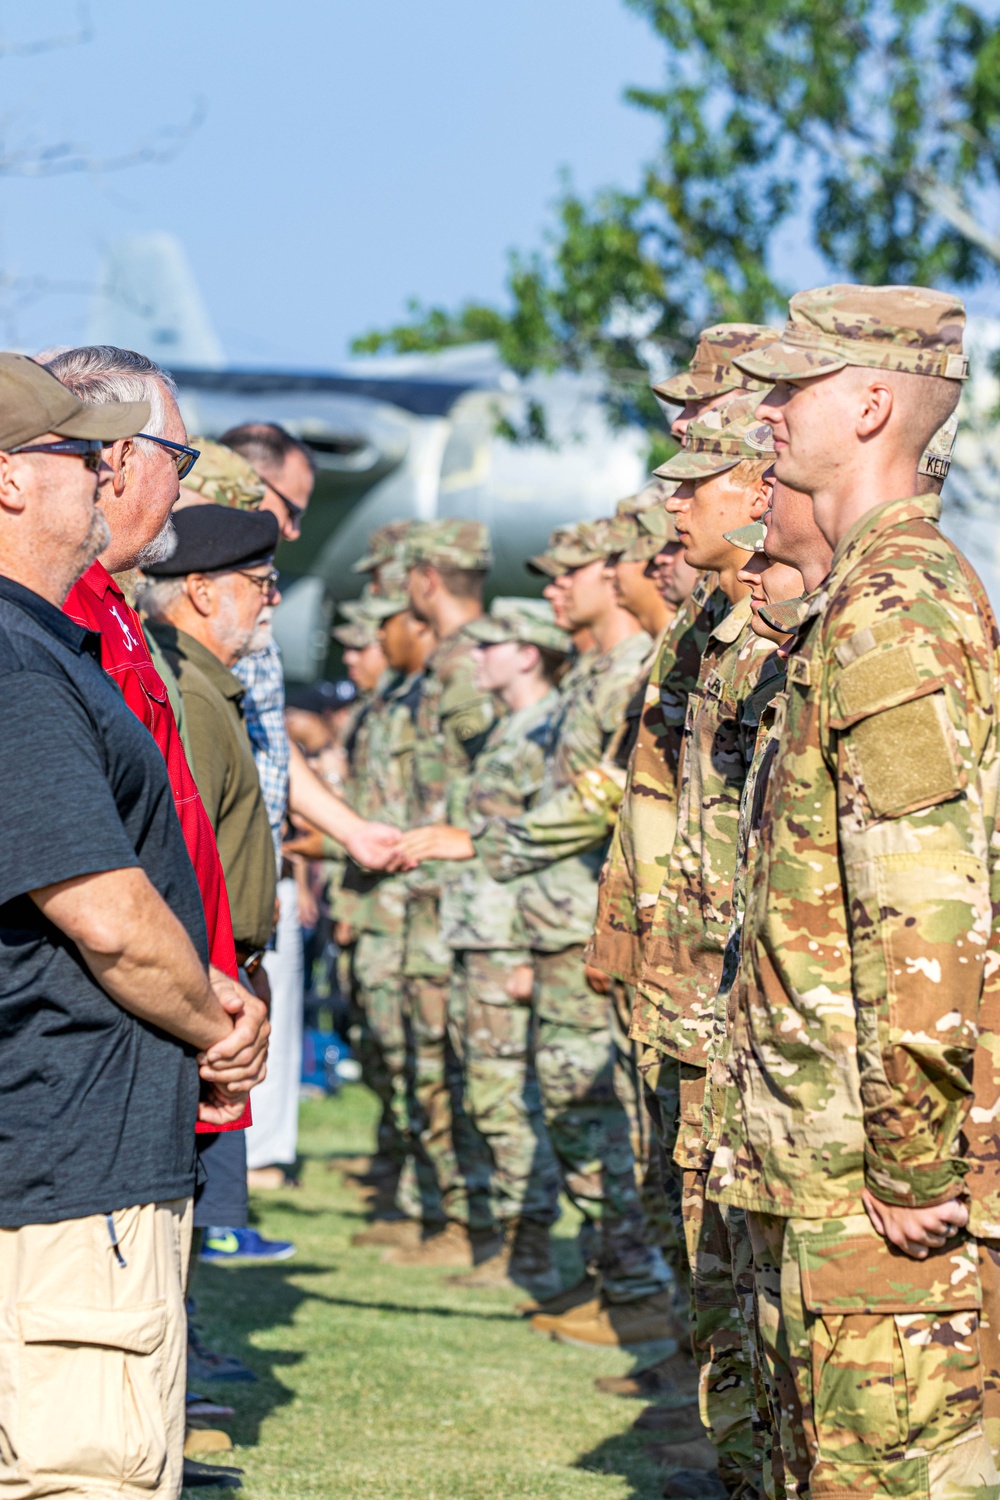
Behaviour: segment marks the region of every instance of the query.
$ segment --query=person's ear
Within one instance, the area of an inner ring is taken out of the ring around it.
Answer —
[[[773,473],[769,472],[759,479],[756,486],[751,508],[752,520],[759,521],[770,508],[774,485]]]
[[[25,487],[26,473],[26,464],[15,455],[0,452],[0,509],[13,514],[22,512],[25,507],[27,492]]]
[[[110,448],[105,450],[104,461],[110,470],[110,481],[115,495],[120,497],[132,476],[138,455],[134,439],[130,437],[115,442]]]
[[[866,384],[860,393],[860,406],[856,424],[856,430],[859,437],[866,438],[873,437],[883,430],[892,413],[894,397],[892,387],[878,379],[873,379]]]
[[[204,617],[210,616],[213,612],[215,600],[215,581],[203,574],[188,574],[185,580],[185,591],[192,606],[198,614]]]

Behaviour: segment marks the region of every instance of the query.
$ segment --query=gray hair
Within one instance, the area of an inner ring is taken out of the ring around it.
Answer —
[[[136,608],[156,620],[168,619],[172,605],[184,594],[186,581],[184,577],[156,579],[145,578],[139,585],[136,592]]]
[[[57,353],[44,367],[84,403],[98,405],[113,402],[148,401],[151,413],[144,429],[153,435],[162,436],[166,422],[165,392],[176,399],[177,387],[171,376],[150,359],[133,351],[106,345],[94,345],[68,349]]]

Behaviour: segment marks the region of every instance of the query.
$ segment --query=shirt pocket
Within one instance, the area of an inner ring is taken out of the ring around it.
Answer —
[[[832,685],[830,728],[840,733],[848,770],[873,819],[905,815],[956,797],[966,786],[967,778],[954,727],[949,718],[944,681],[933,669],[935,662],[921,663],[915,650],[906,644],[866,652],[841,671]]]

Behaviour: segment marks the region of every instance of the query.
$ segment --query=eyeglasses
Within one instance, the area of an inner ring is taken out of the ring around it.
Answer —
[[[275,593],[279,579],[279,572],[275,569],[270,570],[265,576],[238,569],[234,569],[239,575],[246,578],[259,587],[264,595]]]
[[[265,486],[273,492],[286,508],[290,523],[298,525],[306,507],[297,505],[279,490],[273,483],[262,476],[260,476]]]
[[[173,442],[162,437],[145,433],[137,433],[136,437],[143,438],[169,451],[176,465],[179,479],[183,479],[191,470],[200,455],[200,450],[189,446]]]
[[[61,456],[72,456],[81,458],[86,468],[95,473],[99,472],[102,462],[102,445],[99,439],[70,439],[59,442],[44,444],[24,445],[7,450],[12,454],[25,453],[46,453]]]

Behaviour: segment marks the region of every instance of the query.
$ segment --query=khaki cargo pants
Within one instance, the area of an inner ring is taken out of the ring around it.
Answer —
[[[192,1203],[186,1199],[128,1208],[109,1216],[99,1215],[47,1225],[0,1229],[0,1493],[8,1500],[32,1500],[40,1496],[155,1497],[171,1500],[180,1495],[185,1422],[186,1334],[184,1290],[191,1236]]]

